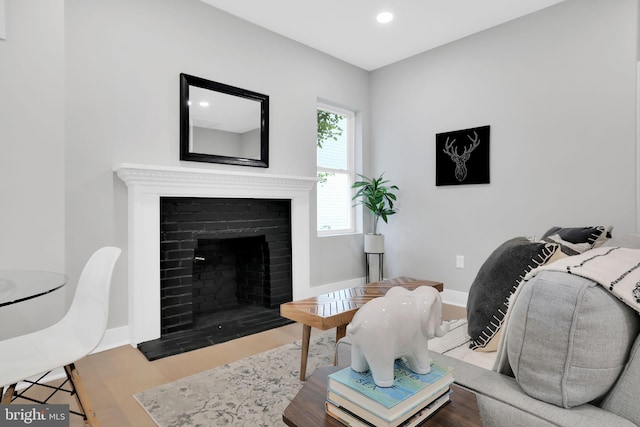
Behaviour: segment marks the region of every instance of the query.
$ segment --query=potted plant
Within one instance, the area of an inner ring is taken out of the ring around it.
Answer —
[[[364,247],[365,253],[384,253],[384,236],[377,233],[377,227],[380,217],[386,224],[388,221],[388,217],[396,213],[397,209],[394,207],[394,203],[397,199],[393,191],[400,189],[395,185],[387,186],[388,181],[383,178],[384,172],[377,178],[371,178],[358,174],[358,176],[363,180],[355,182],[351,187],[358,190],[351,200],[359,199],[356,204],[361,204],[367,208],[373,216],[373,234],[365,234]]]

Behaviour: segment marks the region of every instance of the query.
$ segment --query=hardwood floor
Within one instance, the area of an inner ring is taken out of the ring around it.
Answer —
[[[140,351],[128,345],[91,355],[77,362],[76,365],[86,387],[98,419],[102,427],[152,427],[156,425],[133,397],[135,393],[209,369],[301,339],[302,324],[292,324],[278,328],[182,354],[149,362]],[[465,317],[465,308],[445,305],[443,309],[443,319],[455,319]],[[84,424],[79,416],[71,415],[70,427],[79,427]],[[50,403],[71,403],[69,396],[62,394]],[[317,329],[312,329],[312,334],[319,333]]]

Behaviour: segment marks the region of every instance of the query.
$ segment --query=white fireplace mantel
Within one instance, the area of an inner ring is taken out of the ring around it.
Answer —
[[[310,226],[309,193],[316,181],[316,177],[299,177],[207,169],[131,164],[120,164],[114,169],[118,176],[128,186],[128,245],[129,325],[131,345],[160,338],[160,197],[258,198],[291,199],[293,299],[308,294],[310,283]]]

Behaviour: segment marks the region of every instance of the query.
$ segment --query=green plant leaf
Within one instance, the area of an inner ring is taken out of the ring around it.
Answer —
[[[319,148],[323,148],[323,143],[328,140],[337,140],[343,131],[339,124],[342,117],[341,115],[318,109],[317,112],[317,145]]]
[[[388,221],[388,216],[395,214],[398,210],[393,206],[398,197],[391,191],[399,191],[398,185],[385,186],[390,180],[383,179],[384,171],[378,178],[369,178],[361,174],[357,174],[362,180],[354,183],[351,188],[358,189],[352,199],[357,201],[356,205],[361,204],[367,208],[374,217],[374,234],[377,234],[377,222],[380,217],[386,224]]]

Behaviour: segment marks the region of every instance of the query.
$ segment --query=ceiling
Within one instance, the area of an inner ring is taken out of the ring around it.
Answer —
[[[205,3],[366,70],[370,71],[467,36],[559,3],[564,0],[324,0],[320,1],[290,0],[200,0]],[[394,14],[394,19],[388,24],[376,23],[376,14],[387,10]]]

